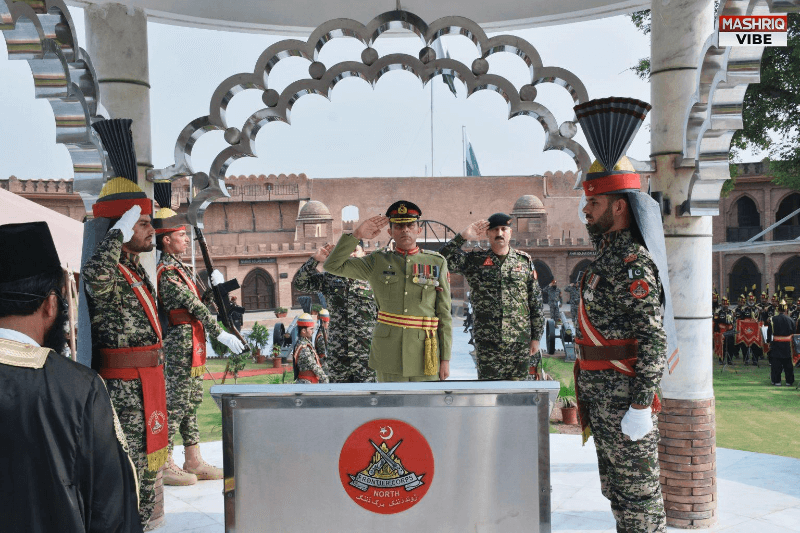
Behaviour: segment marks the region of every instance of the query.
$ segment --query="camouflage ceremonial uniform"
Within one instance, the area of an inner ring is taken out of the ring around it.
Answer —
[[[532,259],[527,253],[511,248],[506,256],[498,256],[490,250],[461,251],[461,246],[467,241],[459,234],[441,249],[451,271],[465,276],[471,288],[470,296],[474,310],[474,326],[473,337],[477,356],[478,378],[484,380],[521,380],[527,378],[531,361],[530,346],[532,340],[540,340],[544,325],[541,290],[537,281]]]
[[[142,279],[151,294],[156,294],[144,268],[140,265],[138,255],[122,252],[123,236],[121,230],[110,230],[81,271],[87,296],[91,321],[93,350],[99,348],[117,348],[154,345],[160,341],[132,288],[117,268],[118,262],[137,273]],[[148,469],[145,434],[144,403],[140,380],[108,379],[106,384],[128,444],[130,456],[136,467],[139,484],[139,514],[143,526],[147,525],[155,506],[155,484],[157,472]],[[97,358],[93,358],[93,368],[98,369]]]
[[[569,297],[570,313],[572,318],[575,319],[577,315],[577,312],[580,299],[580,291],[576,284],[570,284],[565,290],[569,293]]]
[[[652,412],[653,429],[635,443],[622,433],[620,424],[631,404],[652,405],[658,391],[666,362],[666,335],[662,325],[661,296],[662,290],[656,267],[647,249],[633,240],[630,230],[625,229],[600,236],[592,235],[599,252],[597,258],[588,268],[581,283],[582,301],[589,323],[606,339],[637,339],[638,347],[634,378],[614,370],[580,370],[577,383],[579,401],[588,407],[588,424],[595,438],[602,492],[610,501],[618,532],[666,532],[666,521],[663,500],[659,480],[658,447],[659,435],[657,414]],[[579,320],[578,344],[589,335]]]
[[[308,338],[299,337],[295,347],[294,356],[299,372],[309,371],[314,373],[317,377],[320,383],[329,383],[329,378],[326,374],[320,363],[313,345]],[[295,381],[299,384],[308,384],[313,382],[301,377]]]
[[[317,271],[318,262],[311,257],[299,270],[294,282],[295,288],[303,292],[322,292],[327,302],[330,318],[326,353],[323,363],[332,383],[360,383],[376,381],[375,373],[368,365],[372,333],[376,323],[377,308],[369,282],[355,279],[351,279]]]
[[[170,455],[172,450],[175,435],[179,430],[185,447],[200,443],[200,436],[196,412],[203,399],[203,369],[193,372],[192,365],[193,345],[192,324],[180,324],[169,327],[164,338],[164,349],[166,361],[165,372],[167,397]],[[164,312],[183,309],[201,322],[206,334],[214,338],[219,336],[220,330],[215,319],[204,302],[210,303],[214,293],[209,289],[203,295],[203,301],[195,294],[175,269],[180,269],[188,278],[192,280],[192,270],[172,254],[163,253],[159,265],[160,274],[158,278],[159,301]],[[205,338],[201,349],[205,350]]]

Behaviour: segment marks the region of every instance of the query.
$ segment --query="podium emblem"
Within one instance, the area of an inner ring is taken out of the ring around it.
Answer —
[[[392,514],[404,511],[412,507],[424,497],[433,479],[434,463],[432,452],[426,439],[416,428],[400,420],[392,419],[377,419],[366,423],[354,430],[343,445],[339,461],[339,472],[343,487],[349,496],[360,506],[369,511],[381,514]]]

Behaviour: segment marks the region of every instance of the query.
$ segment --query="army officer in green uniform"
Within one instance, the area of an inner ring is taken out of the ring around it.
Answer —
[[[421,209],[410,201],[399,201],[391,205],[384,216],[373,217],[360,224],[353,234],[344,234],[324,264],[325,270],[339,276],[369,281],[378,307],[378,318],[373,334],[368,366],[376,371],[378,382],[421,381],[445,380],[448,376],[452,341],[450,287],[446,260],[438,253],[420,249],[415,242],[421,231],[419,224]],[[388,235],[395,241],[395,247],[378,250],[364,257],[350,257],[361,239],[374,239],[388,223]]]

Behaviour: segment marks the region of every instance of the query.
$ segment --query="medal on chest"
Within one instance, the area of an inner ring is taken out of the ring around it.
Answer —
[[[586,290],[584,293],[584,299],[587,301],[592,302],[594,298],[593,293],[591,290]]]
[[[438,287],[439,285],[438,276],[439,278],[440,267],[435,265],[417,264],[416,263],[412,265],[413,277],[412,281],[416,284],[423,286],[431,286]]]

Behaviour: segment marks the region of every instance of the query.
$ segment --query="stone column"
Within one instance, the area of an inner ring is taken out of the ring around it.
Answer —
[[[683,152],[683,135],[687,108],[695,91],[703,44],[713,29],[713,0],[652,0],[651,54],[651,144],[657,168],[652,181],[653,191],[661,191],[671,206],[671,212],[663,217],[669,268],[673,304],[679,341],[680,362],[672,375],[665,374],[663,382],[663,410],[659,417],[659,427],[662,437],[659,448],[662,484],[668,524],[674,527],[697,528],[708,527],[717,521],[714,404],[712,380],[712,314],[711,310],[712,276],[712,221],[710,216],[685,217],[677,216],[678,206],[686,200],[693,168],[679,167]]]
[[[133,120],[132,128],[138,167],[138,184],[149,197],[153,198],[153,184],[145,180],[146,169],[152,168],[151,143],[149,64],[147,34],[147,17],[142,9],[114,3],[88,4],[84,9],[87,48],[98,78],[101,102],[112,118],[129,118]],[[163,525],[164,515],[162,479],[160,471],[156,483],[156,507],[149,524],[149,529],[154,529]],[[142,262],[151,278],[155,279],[155,253],[142,254]]]

